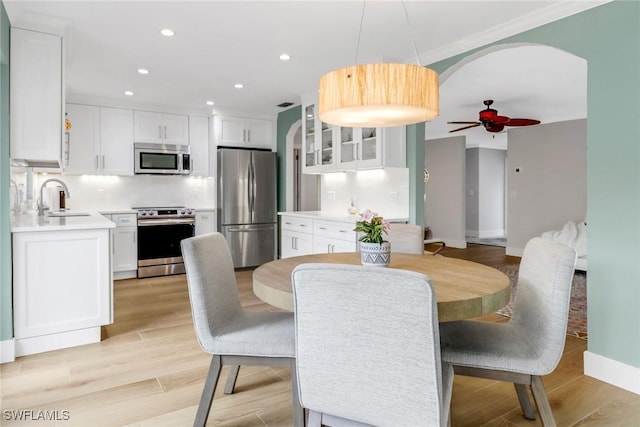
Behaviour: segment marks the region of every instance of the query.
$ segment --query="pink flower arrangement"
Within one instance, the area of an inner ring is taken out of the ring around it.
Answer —
[[[357,221],[353,231],[365,233],[358,239],[362,242],[369,243],[376,243],[381,244],[383,241],[383,233],[388,233],[390,229],[389,223],[380,216],[368,209],[362,213],[360,221]]]

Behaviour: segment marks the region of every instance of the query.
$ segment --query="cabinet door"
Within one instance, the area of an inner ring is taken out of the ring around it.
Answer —
[[[10,155],[12,159],[30,161],[46,167],[62,167],[62,137],[63,133],[62,94],[62,39],[58,36],[11,27],[10,94]]]
[[[192,166],[191,175],[206,177],[210,176],[209,149],[209,143],[208,120],[206,117],[189,117],[189,141]]]
[[[112,266],[113,272],[128,271],[137,270],[137,227],[133,227],[117,227],[112,230]]]
[[[273,134],[272,136],[273,129],[272,122],[268,120],[254,119],[247,119],[245,123],[245,131],[246,143],[252,147],[261,148],[273,149]]]
[[[145,142],[158,143],[163,141],[162,114],[153,112],[135,111],[134,114],[134,142]]]
[[[68,132],[67,138],[65,142],[65,159],[64,172],[67,174],[94,174],[99,173],[100,125],[100,107],[75,104],[66,104],[66,110],[67,117],[72,124],[72,128]]]
[[[302,132],[303,138],[302,142],[303,146],[303,173],[318,173],[317,169],[319,164],[318,155],[316,148],[316,138],[315,134],[316,128],[315,123],[316,125],[316,105],[314,104],[303,105]]]
[[[13,279],[14,334],[16,339],[32,337],[93,327],[112,323],[112,286],[110,266],[109,237],[109,229],[95,229],[93,230],[79,230],[13,233]]]
[[[189,141],[189,123],[188,116],[182,115],[162,114],[162,138],[165,143],[169,144],[188,145]]]
[[[202,211],[196,212],[195,229],[195,235],[197,236],[217,231],[216,230],[216,222],[215,211]]]
[[[301,233],[288,230],[282,230],[281,235],[281,258],[285,258],[304,255],[313,254],[313,236],[310,234]]]
[[[109,175],[133,175],[133,162],[134,158],[133,143],[134,114],[132,110],[110,108],[100,107],[100,129],[101,151],[100,164],[102,174]]]
[[[339,127],[338,129],[336,142],[338,147],[337,152],[337,170],[352,170],[357,168],[358,145],[361,140],[361,128],[345,127]]]
[[[244,146],[245,140],[245,135],[246,131],[244,127],[244,119],[235,117],[218,116],[216,121],[217,143],[219,145],[234,146]]]
[[[379,128],[361,128],[360,131],[357,154],[357,168],[370,168],[383,166],[382,133],[383,129]]]

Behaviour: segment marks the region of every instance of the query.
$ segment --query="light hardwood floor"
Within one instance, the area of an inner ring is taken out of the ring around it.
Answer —
[[[210,359],[199,347],[192,326],[185,276],[118,281],[115,285],[115,323],[103,328],[103,342],[94,344],[19,358],[14,362],[0,366],[2,426],[188,426],[192,424]],[[586,341],[568,336],[563,358],[558,369],[544,380],[558,425],[640,426],[640,396],[582,375],[582,354],[586,349]],[[208,425],[233,426],[291,426],[290,374],[289,370],[264,367],[242,367],[235,394],[226,396],[218,388]],[[455,377],[452,407],[452,426],[537,426],[539,422],[522,419],[513,385],[465,377]],[[237,271],[238,286],[243,304],[249,310],[276,310],[256,299],[251,290],[251,270]],[[69,419],[65,421],[36,421],[30,422],[10,420],[11,410],[57,411],[60,418],[68,411]],[[517,262],[487,248],[469,248],[466,257],[487,263]],[[465,251],[447,249],[448,256],[465,257]],[[486,320],[504,320],[497,316]],[[226,379],[226,367],[221,378]]]

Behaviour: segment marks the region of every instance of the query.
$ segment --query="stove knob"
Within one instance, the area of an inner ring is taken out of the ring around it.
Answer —
[[[185,209],[181,209],[179,212],[180,215],[185,215],[186,212]]]
[[[193,213],[192,209],[187,209],[186,212],[188,215],[192,215]]]
[[[146,215],[146,211],[140,211],[139,214],[140,216],[144,216]]]

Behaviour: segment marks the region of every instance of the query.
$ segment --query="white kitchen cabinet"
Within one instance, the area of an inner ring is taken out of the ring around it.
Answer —
[[[314,253],[352,252],[357,251],[357,239],[356,232],[352,230],[355,228],[355,222],[330,221],[318,219],[313,219],[314,249]]]
[[[137,273],[137,214],[111,214],[111,220],[116,224],[116,228],[111,229],[112,249],[112,270],[114,274],[114,279],[119,279],[136,277]]]
[[[197,236],[217,231],[216,230],[216,214],[215,210],[201,210],[196,210],[195,223],[195,235]]]
[[[384,167],[406,167],[406,126],[384,128],[339,128],[337,140],[338,152],[336,170],[354,170]]]
[[[91,342],[100,341],[100,326],[113,322],[113,292],[109,248],[109,228],[58,231],[41,231],[13,233],[13,291],[14,333],[16,344],[16,357]]]
[[[197,176],[206,177],[210,176],[210,161],[209,138],[209,122],[207,117],[199,117],[189,116],[189,141],[192,167],[190,176]]]
[[[37,167],[62,168],[63,112],[62,38],[54,35],[11,27],[10,90],[10,157],[17,164]]]
[[[216,115],[214,118],[215,139],[218,146],[225,146],[273,149],[273,121],[263,119],[239,117],[222,115]]]
[[[339,134],[339,132],[337,128],[320,121],[317,112],[317,94],[307,95],[302,97],[302,118],[303,172],[308,174],[328,172],[332,171],[336,169],[336,146],[335,142]]]
[[[281,258],[286,258],[296,256],[307,255],[313,253],[313,219],[282,215],[281,218]]]
[[[135,142],[161,143],[183,145],[188,145],[189,137],[189,118],[185,115],[170,114],[153,112],[139,111],[134,111],[134,138]]]
[[[133,175],[133,110],[128,110],[68,103],[66,107],[67,118],[71,121],[72,125],[65,142],[65,156],[64,173],[70,174]]]

